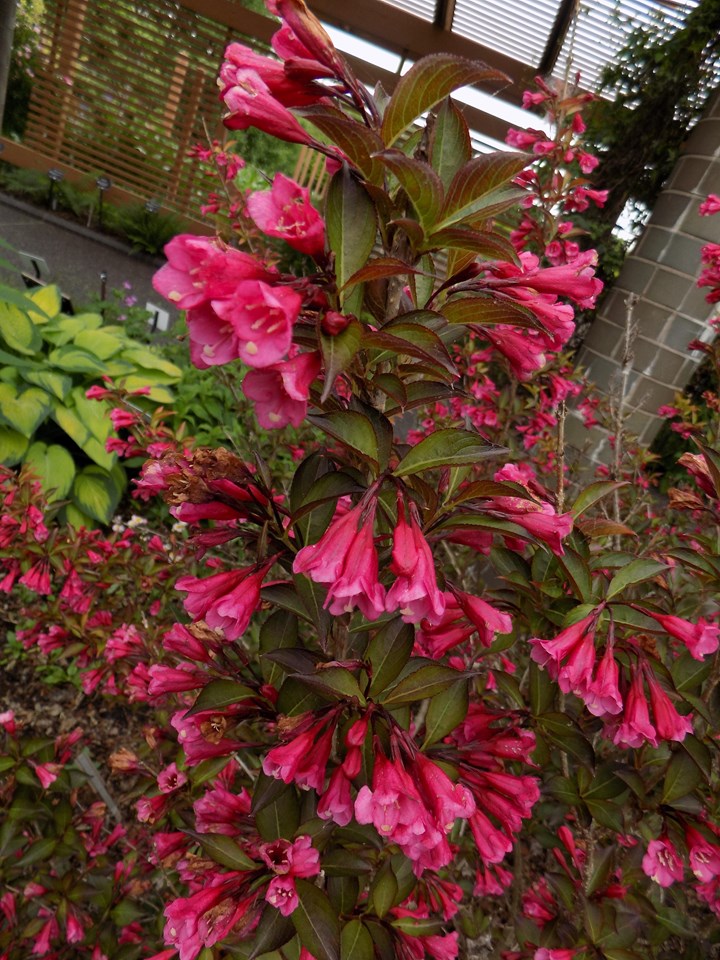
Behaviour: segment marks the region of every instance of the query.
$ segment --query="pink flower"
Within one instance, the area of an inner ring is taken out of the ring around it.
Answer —
[[[720,196],[713,194],[709,194],[707,198],[700,204],[699,211],[700,215],[705,216],[712,215],[720,212]]]
[[[228,110],[223,123],[232,130],[243,130],[254,127],[282,140],[309,145],[315,142],[289,110],[276,99],[268,85],[255,69],[239,68],[234,72],[233,85],[222,91],[222,98]]]
[[[60,764],[50,762],[40,764],[33,764],[34,771],[44,790],[46,790],[56,781],[62,768]]]
[[[642,860],[642,868],[646,875],[662,887],[668,887],[677,881],[682,881],[684,872],[683,864],[676,849],[670,840],[666,837],[649,842],[647,851]]]
[[[690,867],[697,879],[704,883],[709,883],[720,875],[720,847],[715,844],[710,843],[706,837],[694,828],[688,825],[685,832],[686,841],[688,846]]]
[[[653,746],[657,746],[656,730],[650,721],[648,707],[643,686],[641,670],[633,666],[631,684],[625,702],[625,706],[621,722],[615,719],[606,724],[606,735],[610,735],[614,743],[619,746],[632,749],[642,746],[644,742],[648,742]]]
[[[378,581],[379,563],[374,543],[373,530],[376,500],[367,505],[362,501],[350,511],[336,516],[321,539],[316,543],[302,548],[295,557],[293,572],[307,575],[313,581],[329,585],[325,606],[336,616],[351,611],[356,605],[367,619],[376,620],[385,610],[385,590]]]
[[[407,503],[403,494],[398,491],[397,502],[398,519],[393,535],[391,571],[397,579],[388,592],[386,600],[386,610],[391,613],[399,608],[404,622],[417,623],[424,619],[436,624],[442,617],[445,609],[445,598],[438,588],[432,551],[420,528],[417,509],[412,502]]]
[[[655,728],[659,739],[664,740],[683,741],[688,734],[693,732],[692,719],[688,716],[681,716],[676,709],[670,699],[658,683],[651,668],[646,663],[645,673],[648,684]]]
[[[513,629],[512,619],[509,615],[498,610],[486,601],[480,598],[458,591],[454,592],[460,607],[465,615],[477,630],[481,643],[487,647],[493,643],[496,634],[510,634]]]
[[[164,251],[168,261],[153,277],[153,285],[156,291],[180,309],[186,310],[207,303],[211,300],[231,297],[239,282],[246,280],[269,280],[275,275],[251,255],[227,246],[215,239],[192,235],[177,235],[165,246]]]
[[[323,719],[297,735],[287,743],[271,748],[263,760],[263,770],[265,774],[288,783],[294,782],[303,789],[312,789],[321,793],[324,784],[326,767],[331,752],[334,726]],[[315,739],[320,732],[319,739]]]
[[[233,336],[237,339],[237,355],[250,367],[266,367],[278,362],[287,354],[292,340],[292,330],[300,310],[302,299],[298,293],[286,287],[272,286],[260,280],[248,280],[238,284],[232,296],[222,300],[213,300],[211,304],[215,313],[231,327]]]
[[[599,664],[594,677],[586,686],[580,695],[584,701],[587,708],[594,716],[615,715],[621,713],[623,706],[623,701],[619,687],[619,669],[614,654],[612,644],[608,642],[605,652]]]
[[[416,754],[414,768],[418,775],[422,793],[429,801],[430,808],[438,824],[448,833],[453,828],[456,818],[467,819],[475,812],[476,805],[471,792],[460,783],[453,783],[441,769],[422,754]]]
[[[34,592],[40,595],[50,595],[52,592],[49,559],[42,559],[33,564],[20,579],[19,582]]]
[[[720,643],[720,628],[717,624],[705,622],[702,618],[697,623],[693,623],[676,616],[660,614],[643,609],[643,613],[657,621],[665,631],[671,636],[682,641],[687,647],[690,653],[695,659],[700,660],[705,656],[716,652]]]
[[[350,783],[341,766],[333,771],[327,788],[320,798],[316,814],[323,819],[329,819],[341,826],[346,826],[352,818],[353,806],[351,796]]]
[[[173,762],[165,768],[158,774],[157,779],[158,787],[163,794],[168,794],[173,792],[187,783],[188,778],[182,771],[178,771],[176,763]]]
[[[314,257],[323,254],[325,235],[324,221],[318,212],[311,204],[308,190],[283,174],[277,173],[274,178],[271,190],[251,193],[247,199],[247,209],[249,214],[261,230],[268,235],[285,240],[294,249]]]
[[[372,789],[366,785],[360,788],[355,803],[355,818],[359,824],[372,823],[380,835],[398,844],[407,857],[413,861],[416,875],[420,875],[426,867],[437,869],[447,864],[451,858],[451,850],[445,838],[444,832],[423,801],[414,780],[399,762],[390,761],[381,754],[376,754],[373,774]]]
[[[235,640],[244,632],[260,601],[260,591],[263,579],[273,562],[269,562],[258,568],[254,566],[234,571],[217,573],[201,580],[190,576],[180,578],[176,584],[176,589],[189,593],[184,602],[185,608],[193,618],[204,620],[211,629],[221,629],[227,640]]]
[[[550,503],[516,497],[493,497],[487,502],[492,511],[521,526],[538,539],[546,543],[555,554],[564,555],[562,540],[572,532],[573,520],[570,513],[557,514]]]
[[[564,693],[583,691],[590,681],[595,659],[594,635],[598,617],[598,612],[594,610],[591,614],[561,631],[553,640],[533,638],[529,641],[532,646],[531,659],[547,669],[551,677],[558,680]]]
[[[304,834],[292,842],[282,838],[260,846],[259,853],[266,865],[278,875],[306,878],[317,875],[320,871],[319,851],[313,847],[311,837]]]
[[[299,900],[294,880],[291,876],[276,876],[271,881],[266,892],[265,899],[273,906],[277,908],[283,917],[288,917],[292,914],[299,904]]]
[[[246,374],[242,386],[245,396],[255,403],[255,411],[260,425],[266,429],[278,429],[290,423],[295,427],[300,426],[306,414],[310,387],[320,371],[321,364],[319,352],[303,353],[292,359],[275,364],[260,370],[252,370]]]

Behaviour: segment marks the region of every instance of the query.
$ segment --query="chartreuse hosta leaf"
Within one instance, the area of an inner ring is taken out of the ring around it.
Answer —
[[[34,307],[27,309],[31,319],[35,324],[45,324],[52,318],[58,315],[61,310],[61,293],[57,285],[51,284],[44,286],[37,287],[27,294]]]
[[[26,437],[30,438],[37,428],[46,418],[51,410],[52,402],[48,394],[39,388],[31,387],[20,391],[12,384],[0,382],[0,421]]]
[[[24,458],[25,463],[40,482],[49,502],[65,498],[71,490],[76,472],[76,466],[72,457],[65,447],[56,444],[48,445],[37,440],[31,445]]]
[[[42,341],[38,326],[25,311],[14,304],[0,300],[0,337],[6,346],[12,350],[24,355],[31,355],[39,351]]]
[[[105,450],[104,444],[99,441],[79,418],[76,411],[59,402],[55,402],[52,412],[52,416],[60,428],[64,430],[73,441],[99,466],[107,470],[111,469],[117,461],[116,455]]]
[[[7,467],[11,467],[21,462],[29,445],[29,439],[13,429],[5,427],[0,427],[0,465]]]
[[[109,523],[113,516],[122,495],[122,487],[117,474],[112,474],[94,464],[86,467],[76,475],[72,489],[72,496],[75,503],[80,510],[100,523]]]

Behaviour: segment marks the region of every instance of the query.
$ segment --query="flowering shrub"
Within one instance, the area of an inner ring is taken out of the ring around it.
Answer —
[[[561,444],[556,444],[556,490],[547,489],[528,458],[513,453],[492,433],[507,406],[496,402],[496,424],[463,417],[476,398],[511,393],[561,351],[573,331],[574,308],[590,308],[599,292],[592,251],[581,251],[560,218],[568,204],[603,200],[585,180],[593,161],[574,145],[579,103],[564,105],[570,125],[554,139],[537,134],[519,144],[534,151],[471,156],[467,126],[449,94],[464,84],[502,79],[483,66],[442,53],[417,62],[399,81],[392,95],[367,93],[300,0],[272,0],[282,24],[273,40],[276,60],[231,43],[219,77],[230,129],[255,128],[324,153],[332,172],[323,217],[304,188],[281,177],[245,201],[257,228],[313,258],[309,275],[288,274],[255,252],[203,237],[176,236],[155,280],[157,291],[186,312],[192,361],[201,369],[244,364],[243,391],[266,429],[309,423],[321,438],[283,486],[263,458],[160,442],[143,468],[138,496],[162,495],[189,535],[181,551],[145,544],[156,629],[105,633],[99,682],[168,712],[163,763],[136,804],[138,818],[154,830],[157,856],[178,874],[165,898],[162,958],[278,953],[329,960],[473,956],[482,933],[505,960],[705,956],[719,938],[720,833],[715,814],[717,704],[717,505],[720,494],[720,455],[704,444],[692,465],[700,500],[661,518],[637,507],[651,501],[614,478],[566,489]],[[188,622],[173,622],[168,593],[173,562]],[[553,156],[552,195],[528,168],[535,157]],[[142,424],[117,412],[113,417],[131,454]],[[474,364],[505,365],[500,385],[481,381]],[[120,769],[142,771],[144,762],[129,750],[114,759]],[[44,550],[44,518],[33,515],[26,533]],[[46,584],[22,562],[16,573],[31,591]],[[549,374],[547,397],[566,397],[574,390]],[[524,211],[512,237],[500,221],[519,207]]]

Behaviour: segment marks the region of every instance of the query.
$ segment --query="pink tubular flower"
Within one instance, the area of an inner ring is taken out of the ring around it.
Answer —
[[[486,601],[480,598],[455,590],[455,595],[462,611],[476,629],[482,645],[488,647],[493,643],[496,634],[508,634],[512,632],[513,628],[512,620],[510,616],[498,610]]]
[[[299,837],[293,842],[281,838],[270,843],[262,844],[259,849],[260,856],[269,868],[279,876],[288,876],[306,878],[317,875],[320,871],[319,851],[313,847],[311,838],[307,834]]]
[[[176,589],[189,593],[184,602],[186,611],[195,619],[203,619],[211,629],[221,629],[227,640],[235,640],[244,632],[260,601],[260,589],[265,575],[272,564],[271,562],[258,567],[254,566],[234,571],[217,573],[206,578],[182,577],[176,582]]]
[[[321,792],[324,784],[326,766],[331,752],[334,726],[325,718],[298,734],[288,742],[270,749],[263,760],[263,770],[266,775],[282,780],[286,784],[294,782],[300,787]]]
[[[204,946],[210,946],[225,937],[236,923],[248,913],[255,901],[255,896],[239,898],[235,891],[237,874],[232,874],[228,880],[204,888],[186,898],[180,898],[170,903],[164,910],[167,921],[163,933],[165,942],[177,948],[181,960],[193,960]]]
[[[573,520],[570,513],[558,514],[550,503],[509,496],[491,497],[487,504],[491,511],[521,526],[538,539],[546,543],[554,553],[561,556],[565,553],[561,541],[572,532]]]
[[[648,684],[655,728],[659,739],[664,740],[683,741],[687,734],[694,732],[691,717],[680,715],[670,699],[660,686],[651,668],[645,663],[645,673]]]
[[[698,660],[702,660],[705,656],[716,652],[720,643],[720,627],[716,624],[707,622],[701,619],[697,623],[693,623],[676,616],[660,614],[645,609],[641,611],[659,623],[666,633],[684,643],[693,657]]]
[[[643,686],[642,672],[638,667],[633,667],[631,684],[625,702],[622,718],[612,719],[606,725],[606,735],[610,735],[614,743],[619,746],[632,749],[642,746],[644,742],[648,742],[653,746],[657,746],[657,740],[656,731],[650,720],[647,702]]]
[[[366,785],[360,788],[355,803],[355,818],[359,824],[373,824],[380,835],[399,845],[407,857],[413,861],[415,875],[420,875],[425,868],[438,869],[451,861],[451,851],[441,827],[423,801],[414,778],[410,776],[399,761],[393,762],[380,753],[376,756],[373,774],[372,789]]]
[[[642,868],[645,874],[662,887],[668,887],[677,881],[682,881],[684,872],[683,864],[676,849],[669,838],[665,837],[650,842],[647,851],[642,860]]]
[[[173,762],[161,771],[158,775],[157,779],[158,787],[163,794],[171,793],[183,786],[187,781],[187,777],[183,772],[178,770],[176,763]]]
[[[332,772],[327,788],[320,798],[317,810],[317,814],[321,819],[332,820],[340,826],[346,826],[352,818],[353,806],[351,797],[350,782],[341,766]]]
[[[552,678],[558,680],[564,693],[571,692],[581,695],[590,681],[595,661],[594,635],[598,617],[598,611],[594,611],[586,617],[564,629],[551,640],[533,638],[529,641],[532,646],[531,659],[547,669]]]
[[[287,876],[276,876],[271,881],[266,892],[265,899],[281,913],[285,917],[289,917],[297,907],[299,903],[299,899],[293,877]]]
[[[313,139],[303,128],[294,116],[273,94],[269,86],[255,69],[239,68],[234,72],[233,85],[222,91],[222,98],[228,110],[223,123],[232,130],[243,130],[254,127],[282,140],[308,145],[314,144]]]
[[[271,190],[251,193],[247,199],[247,211],[258,227],[267,235],[285,240],[294,249],[314,257],[323,254],[325,235],[324,221],[316,209],[312,206],[308,189],[301,186],[283,174],[277,173],[274,178]]]
[[[374,543],[373,530],[376,500],[367,505],[362,501],[351,510],[336,516],[321,539],[316,543],[302,548],[295,557],[292,571],[306,575],[315,582],[329,585],[325,606],[335,615],[350,612],[356,605],[368,620],[376,620],[385,610],[385,590],[378,581],[379,563]]]
[[[248,280],[238,284],[232,296],[226,299],[212,301],[211,305],[216,314],[229,325],[238,343],[237,354],[248,366],[263,368],[278,362],[287,354],[292,340],[292,330],[300,310],[302,299],[298,293],[286,287],[272,286],[260,280]]]
[[[251,255],[227,246],[215,239],[191,235],[177,235],[165,246],[164,252],[168,262],[153,276],[153,285],[156,291],[180,309],[187,310],[215,300],[231,297],[239,282],[249,280],[271,280],[275,275]]]
[[[49,560],[43,559],[33,564],[19,580],[20,583],[37,594],[46,596],[52,594]]]
[[[321,364],[319,352],[303,353],[292,359],[275,364],[260,370],[252,370],[246,374],[242,386],[245,396],[255,403],[255,411],[260,425],[266,429],[278,429],[285,426],[289,423],[296,427],[300,426],[306,414],[310,387],[320,371]]]
[[[608,641],[605,652],[598,666],[594,677],[585,687],[581,695],[589,712],[595,716],[614,715],[619,714],[623,707],[623,701],[619,686],[619,669],[613,651],[613,645]]]
[[[698,880],[704,883],[709,883],[720,875],[720,847],[712,843],[696,829],[688,825],[685,830],[685,836],[688,847],[690,868]]]
[[[431,549],[421,530],[416,507],[412,502],[407,503],[403,494],[398,490],[397,503],[398,518],[393,537],[391,572],[398,578],[387,593],[386,610],[391,613],[399,608],[404,622],[417,623],[424,619],[433,625],[442,618],[445,608],[445,600],[442,592],[438,590],[434,562]]]

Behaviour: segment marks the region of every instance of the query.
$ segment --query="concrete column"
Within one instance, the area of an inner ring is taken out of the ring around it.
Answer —
[[[12,52],[13,37],[15,26],[18,0],[0,0],[0,131],[2,126]]]
[[[707,322],[717,309],[704,301],[707,291],[696,286],[701,269],[700,252],[706,242],[720,242],[720,215],[700,217],[697,207],[709,193],[720,194],[720,91],[714,95],[704,115],[691,132],[682,155],[659,199],[638,244],[627,258],[615,286],[606,297],[579,352],[578,361],[587,369],[589,379],[606,392],[619,374],[624,348],[625,301],[631,292],[639,297],[633,313],[639,325],[626,397],[627,428],[649,445],[663,422],[656,414],[658,407],[671,402],[675,394],[684,389],[704,355],[699,351],[686,351],[690,340],[711,341],[715,335]],[[590,459],[607,462],[608,432],[595,427],[587,431],[575,413],[567,421],[568,442],[581,448],[589,443]]]

